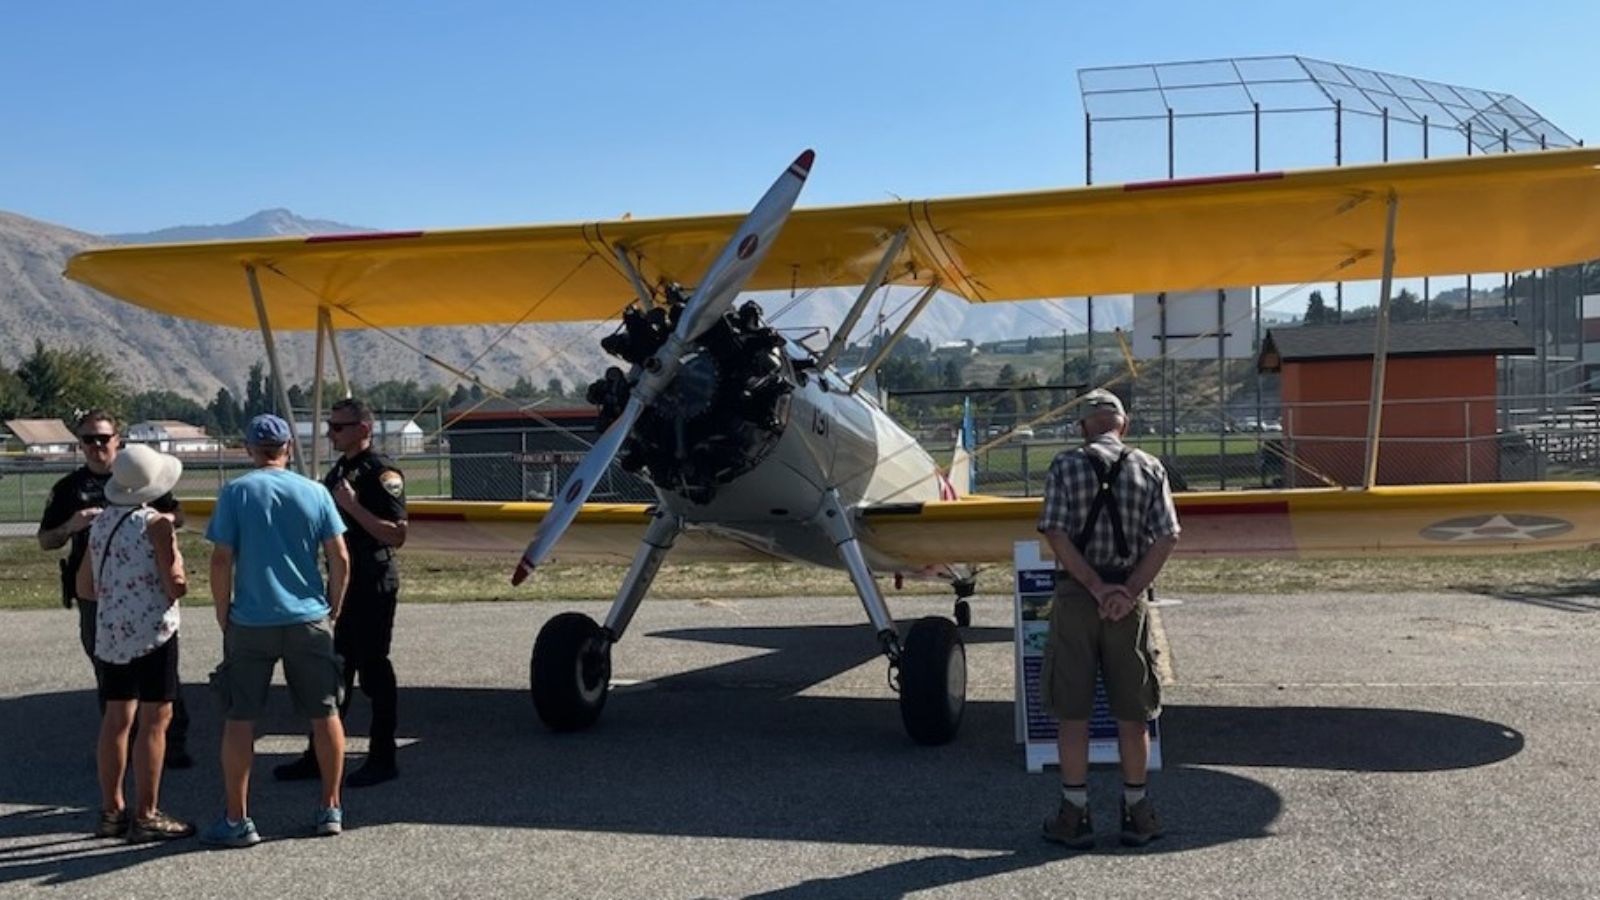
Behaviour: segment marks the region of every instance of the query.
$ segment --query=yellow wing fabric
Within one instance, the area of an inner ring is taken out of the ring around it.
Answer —
[[[912,238],[889,280],[904,284],[941,280],[946,290],[980,302],[1252,284],[1295,283],[1329,277],[1360,279],[1380,276],[1386,197],[1398,197],[1397,277],[1536,268],[1600,258],[1600,149],[1577,149],[1195,180],[797,210],[750,284],[750,290],[861,284],[866,280],[891,234],[907,228]],[[255,266],[274,329],[312,329],[320,305],[356,314],[336,324],[391,327],[525,321],[602,320],[616,315],[632,293],[612,250],[620,242],[640,258],[645,279],[693,283],[741,221],[738,214],[580,224],[126,247],[83,252],[70,260],[66,275],[116,297],[164,313],[237,327],[256,326],[243,268]]]
[[[1530,483],[1378,487],[1367,491],[1329,489],[1182,493],[1175,497],[1183,530],[1178,557],[1279,557],[1283,558],[1450,555],[1577,549],[1600,544],[1600,482]],[[1009,563],[1015,541],[1038,539],[1039,498],[982,498],[868,508],[861,518],[863,538],[882,557],[896,561],[906,571],[957,563]],[[450,501],[410,501],[408,548],[453,552],[517,553],[549,508],[549,503],[493,503]],[[556,561],[626,564],[637,550],[650,516],[646,504],[586,504],[560,545]],[[679,537],[672,552],[673,561],[770,562],[774,557],[707,532],[691,529]],[[182,500],[190,528],[203,529],[215,500]]]
[[[453,553],[487,553],[515,557],[526,545],[527,537],[549,511],[550,503],[523,502],[501,503],[427,500],[412,500],[407,502],[408,522],[406,549]],[[638,550],[649,520],[649,504],[585,504],[553,555],[553,562],[628,564]],[[702,531],[690,530],[679,536],[673,548],[674,561],[738,562],[771,561],[773,557]],[[188,528],[202,532],[215,506],[215,499],[181,499]]]
[[[1554,482],[1544,483],[1382,487],[1360,492],[1334,489],[1181,493],[1175,497],[1183,532],[1176,552],[1179,557],[1281,557],[1285,558],[1444,555],[1575,549],[1600,543],[1600,482]],[[1041,500],[982,498],[869,509],[864,517],[867,539],[876,550],[914,568],[959,562],[1010,562],[1015,541],[1041,539],[1036,529]]]

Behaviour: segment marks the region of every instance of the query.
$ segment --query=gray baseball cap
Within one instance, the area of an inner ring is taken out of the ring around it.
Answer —
[[[1109,410],[1125,417],[1126,413],[1122,402],[1114,393],[1104,389],[1094,389],[1082,395],[1079,419],[1081,420],[1101,410]]]

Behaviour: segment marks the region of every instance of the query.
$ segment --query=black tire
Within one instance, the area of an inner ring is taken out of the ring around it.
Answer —
[[[956,626],[951,620],[939,617],[926,617],[914,623],[907,636],[899,665],[900,707],[905,730],[914,740],[925,745],[946,744],[956,736],[964,710],[966,689],[966,664],[964,646]]]
[[[954,610],[954,617],[956,625],[960,628],[967,628],[971,626],[972,622],[972,612],[970,602],[963,599],[955,601]]]
[[[540,719],[552,731],[567,732],[588,728],[597,720],[605,705],[611,676],[610,643],[594,620],[582,613],[562,613],[549,620],[540,630],[533,647],[530,663],[530,688],[534,705]]]

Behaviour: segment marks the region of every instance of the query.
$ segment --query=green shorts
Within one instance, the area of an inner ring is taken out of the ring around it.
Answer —
[[[264,713],[273,673],[278,661],[282,660],[285,678],[297,713],[309,719],[322,719],[336,714],[343,685],[342,661],[334,649],[333,627],[326,618],[318,621],[280,626],[251,627],[230,623],[225,634],[223,662],[212,675],[212,686],[227,719],[233,721],[256,721]]]
[[[1132,611],[1115,623],[1101,619],[1094,598],[1081,584],[1058,575],[1050,616],[1050,629],[1041,678],[1041,699],[1045,708],[1060,720],[1084,721],[1092,717],[1096,675],[1103,674],[1111,715],[1118,721],[1149,721],[1160,714],[1161,691],[1150,640],[1148,604],[1141,596]]]

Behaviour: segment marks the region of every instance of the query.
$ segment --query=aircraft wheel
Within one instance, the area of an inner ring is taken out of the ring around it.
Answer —
[[[587,615],[569,612],[555,616],[542,627],[534,643],[530,664],[530,685],[533,702],[540,719],[553,731],[562,732],[581,730],[593,724],[598,719],[607,699],[611,672],[610,644],[601,628]]]
[[[971,626],[972,622],[972,614],[971,605],[969,601],[963,599],[955,601],[954,610],[954,616],[956,625],[960,628],[967,628]]]
[[[966,663],[964,645],[954,622],[941,617],[926,617],[914,623],[908,634],[899,663],[900,707],[906,732],[919,743],[937,746],[955,738],[964,710],[966,689]]]

